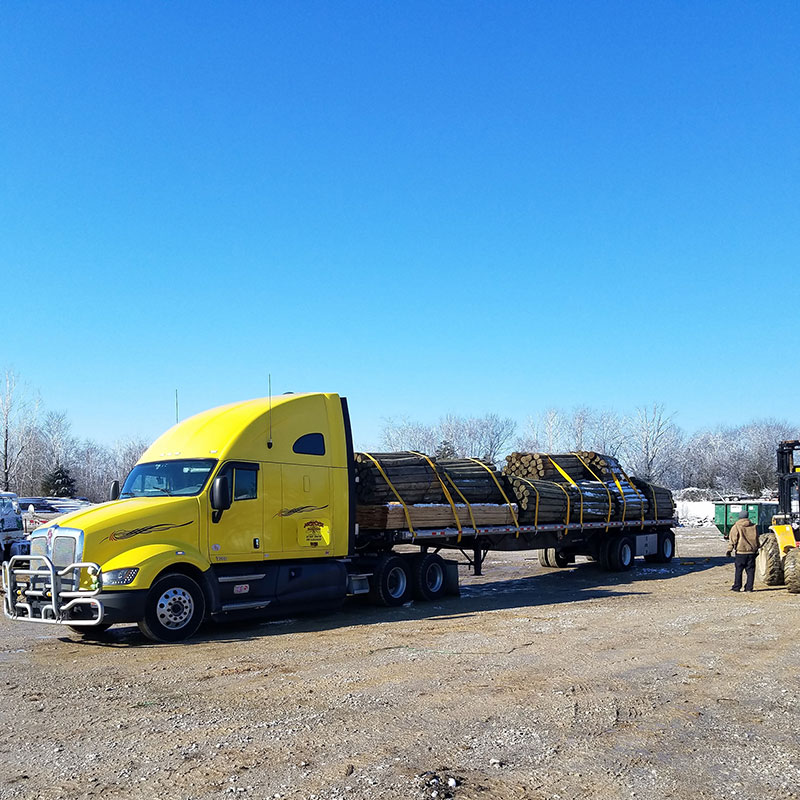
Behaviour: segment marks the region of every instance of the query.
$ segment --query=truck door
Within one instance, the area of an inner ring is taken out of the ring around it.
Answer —
[[[332,514],[330,478],[330,468],[323,466],[284,464],[282,468],[283,482],[283,502],[281,511],[282,527],[282,540],[284,556],[326,556],[331,554],[331,526]]]
[[[280,506],[280,469],[279,465],[244,462],[229,462],[223,466],[218,475],[227,475],[231,488],[232,506],[223,512],[218,522],[209,522],[209,554],[211,563],[261,560],[272,557],[274,553],[280,551],[280,520],[278,513]]]

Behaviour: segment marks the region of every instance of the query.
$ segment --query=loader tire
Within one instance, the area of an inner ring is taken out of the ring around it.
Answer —
[[[790,593],[800,594],[800,547],[796,547],[789,550],[784,558],[783,570],[785,581],[787,588]]]
[[[760,536],[760,545],[756,561],[756,577],[762,583],[768,586],[776,586],[784,584],[784,565],[776,535],[773,531]]]

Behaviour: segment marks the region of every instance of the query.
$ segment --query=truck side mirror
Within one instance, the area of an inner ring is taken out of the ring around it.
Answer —
[[[113,501],[119,498],[120,494],[120,484],[118,480],[113,480],[110,486],[109,499]]]
[[[226,474],[215,478],[212,485],[210,495],[210,503],[213,510],[212,519],[213,522],[218,522],[222,515],[223,511],[229,509],[232,503],[229,478]]]

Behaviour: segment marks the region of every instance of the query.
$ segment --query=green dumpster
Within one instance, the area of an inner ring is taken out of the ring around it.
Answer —
[[[740,501],[728,501],[715,503],[715,525],[724,537],[728,537],[730,530],[738,519],[741,510],[747,510],[749,519],[756,525],[759,534],[767,532],[771,523],[773,515],[778,513],[778,502],[768,501],[738,500]]]

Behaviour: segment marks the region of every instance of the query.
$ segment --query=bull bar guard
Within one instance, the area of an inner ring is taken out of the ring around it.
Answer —
[[[46,555],[15,555],[2,565],[2,585],[4,592],[3,610],[6,617],[15,620],[54,624],[67,624],[71,626],[92,626],[102,624],[104,615],[103,603],[95,597],[102,591],[102,569],[98,564],[91,562],[76,562],[62,568],[57,567]],[[81,572],[84,568],[94,580],[91,589],[80,589]],[[79,609],[88,611],[90,618],[73,617],[71,612]]]

